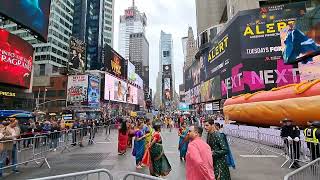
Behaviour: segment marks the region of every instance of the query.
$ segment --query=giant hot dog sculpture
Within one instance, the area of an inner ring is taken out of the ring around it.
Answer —
[[[320,79],[309,82],[304,82],[297,84],[292,84],[273,89],[269,91],[261,91],[251,94],[245,94],[230,98],[225,101],[223,110],[225,115],[231,120],[236,121],[241,123],[265,126],[279,126],[284,118],[288,118],[294,121],[296,125],[304,126],[309,121],[316,120],[320,120]]]

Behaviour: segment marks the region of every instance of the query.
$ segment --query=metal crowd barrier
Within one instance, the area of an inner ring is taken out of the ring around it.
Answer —
[[[96,170],[92,170],[81,172],[72,173],[61,175],[47,177],[31,179],[29,180],[55,180],[57,179],[62,180],[66,179],[79,180],[84,180],[82,179],[91,180],[113,180],[113,177],[109,170],[103,169],[98,169]]]
[[[315,160],[288,174],[284,177],[284,180],[319,180],[320,178],[320,158],[319,158]]]
[[[300,162],[307,163],[319,157],[320,157],[320,143],[311,143],[305,142],[304,137],[297,139],[292,139],[284,138],[280,137],[280,133],[278,129],[273,132],[269,132],[263,128],[252,128],[248,129],[232,126],[232,128],[225,127],[223,131],[227,136],[229,143],[233,143],[242,144],[252,149],[252,153],[257,154],[262,154],[265,152],[267,152],[285,157],[286,159],[284,163],[280,166],[282,167],[288,164],[290,168]],[[273,130],[268,129],[269,131]]]
[[[95,137],[99,135],[103,135],[105,127],[103,126],[93,126],[95,127],[90,127],[74,129],[43,133],[38,133],[34,134],[34,137],[11,140],[0,141],[0,145],[4,147],[0,152],[0,172],[4,172],[2,171],[9,168],[17,169],[16,168],[21,165],[27,165],[32,162],[36,163],[38,165],[42,166],[46,164],[48,168],[51,168],[47,158],[48,154],[52,151],[56,151],[58,149],[62,149],[61,153],[66,150],[71,151],[69,147],[71,146],[82,145],[86,142],[88,142],[88,145],[95,144]],[[9,164],[6,162],[9,156]]]
[[[123,180],[164,180],[164,179],[148,175],[134,172],[129,172],[131,173],[127,173],[124,177]]]

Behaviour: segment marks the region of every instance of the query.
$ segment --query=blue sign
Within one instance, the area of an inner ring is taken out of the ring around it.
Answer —
[[[100,105],[100,77],[91,75],[89,77],[88,94],[88,102],[89,106],[94,107],[99,107]]]

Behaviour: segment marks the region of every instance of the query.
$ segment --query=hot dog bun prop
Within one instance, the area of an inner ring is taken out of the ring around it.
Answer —
[[[231,120],[246,124],[266,126],[277,126],[282,125],[280,121],[286,118],[293,120],[296,125],[306,126],[308,121],[316,120],[320,120],[320,79],[309,82],[304,82],[297,84],[292,84],[284,86],[267,91],[261,91],[251,94],[245,94],[230,98],[225,101],[223,110],[226,117]]]

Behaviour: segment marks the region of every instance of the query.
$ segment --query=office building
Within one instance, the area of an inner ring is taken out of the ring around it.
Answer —
[[[212,26],[215,25],[222,23],[223,19],[223,14],[226,14],[226,0],[195,0],[196,4],[196,10],[197,30],[197,34],[199,34],[203,31]]]
[[[146,38],[144,34],[145,33],[132,33],[134,34],[130,34],[129,45],[129,59],[135,66],[135,70],[138,75],[143,78],[144,83],[148,88],[149,86],[149,43]]]
[[[195,41],[192,27],[189,27],[188,30],[188,35],[186,45],[185,62],[185,68],[187,68],[191,66],[195,59],[195,55],[197,52],[196,41]]]
[[[74,0],[65,0],[61,1],[51,1],[48,37],[48,42],[44,43],[39,41],[32,35],[25,30],[18,28],[16,24],[9,21],[4,21],[0,23],[0,27],[6,29],[12,33],[21,37],[26,40],[33,45],[35,50],[34,67],[34,76],[39,76],[57,74],[59,73],[59,69],[67,66],[69,53],[68,51],[69,47],[69,40],[72,33],[73,14]]]
[[[157,90],[159,93],[159,98],[161,102],[161,104],[165,106],[169,106],[173,101],[175,94],[175,89],[174,87],[175,83],[174,74],[173,51],[173,47],[172,34],[166,33],[162,30],[160,35],[159,52],[159,70],[158,75]],[[165,89],[169,89],[170,98],[164,96],[168,92],[164,92]]]
[[[112,47],[113,39],[113,26],[114,0],[75,0],[74,9],[74,13],[73,28],[72,32],[73,36],[85,42],[87,47],[86,48],[86,69],[91,70],[100,69],[103,67],[102,56],[102,51],[105,43]]]
[[[136,6],[135,8],[134,0],[132,6],[125,10],[125,14],[120,16],[119,34],[119,38],[118,45],[119,45],[118,49],[121,56],[128,60],[129,58],[130,34],[137,33],[141,33],[145,34],[145,28],[147,24],[147,19],[145,13],[140,13]]]

